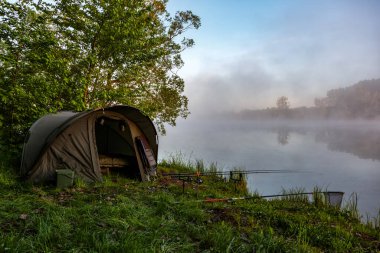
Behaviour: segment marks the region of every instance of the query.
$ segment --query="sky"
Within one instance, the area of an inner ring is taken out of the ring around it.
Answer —
[[[362,80],[380,78],[380,0],[374,0],[264,0],[241,0],[237,1],[217,0],[169,0],[168,8],[171,13],[180,10],[190,10],[201,18],[202,25],[199,30],[191,30],[184,35],[195,40],[195,47],[185,50],[182,56],[185,64],[178,74],[185,79],[185,94],[189,99],[190,117],[199,117],[221,112],[236,112],[246,109],[257,109],[275,106],[278,96],[288,96],[291,107],[312,106],[316,97],[324,97],[328,90],[352,85]]]

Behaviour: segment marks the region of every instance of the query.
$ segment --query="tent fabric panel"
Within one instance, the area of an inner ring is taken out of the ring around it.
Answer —
[[[65,168],[73,170],[75,174],[88,181],[101,181],[102,177],[98,168],[94,168],[91,155],[91,143],[87,125],[89,120],[85,117],[76,122],[59,135],[51,145],[50,147],[41,158],[30,178],[34,182],[54,180],[55,170]]]
[[[66,112],[60,112],[56,114],[50,114],[43,117],[38,120],[33,124],[29,130],[27,141],[24,145],[23,152],[22,162],[20,171],[22,175],[26,174],[33,166],[37,161],[40,155],[42,149],[44,148],[46,141],[51,133],[55,131],[60,126],[66,122],[70,119],[79,114],[71,112],[64,111]]]
[[[92,181],[102,181],[102,176],[100,168],[99,156],[96,143],[95,124],[96,118],[96,114],[92,113],[87,122],[87,131],[89,138],[89,155],[90,155],[93,168],[94,175],[96,175],[96,179],[95,176]]]
[[[65,131],[61,135],[57,140],[57,144],[59,144],[59,147],[63,154],[62,157],[64,158],[63,163],[69,168],[73,170],[81,177],[90,181],[101,181],[102,177],[100,171],[97,167],[94,167],[91,149],[91,145],[95,145],[90,137],[90,132],[92,132],[88,130],[89,119],[85,117],[76,122],[72,125]]]
[[[39,166],[34,168],[33,170],[29,172],[28,176],[28,180],[33,182],[36,183],[40,183],[50,181],[54,181],[55,179],[55,170],[51,169],[52,168],[57,168],[58,163],[57,162],[56,155],[49,149],[43,156],[40,160],[39,162]]]

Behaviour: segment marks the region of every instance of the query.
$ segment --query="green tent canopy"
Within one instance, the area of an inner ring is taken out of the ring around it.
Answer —
[[[35,183],[50,181],[54,181],[56,177],[56,170],[63,169],[72,169],[76,175],[87,181],[102,181],[102,175],[115,171],[128,177],[139,178],[144,181],[150,180],[151,176],[155,175],[158,147],[157,132],[151,120],[137,109],[132,107],[119,105],[111,107],[80,112],[71,112],[65,111],[47,115],[36,121],[31,127],[24,145],[22,160],[20,171],[22,176]]]

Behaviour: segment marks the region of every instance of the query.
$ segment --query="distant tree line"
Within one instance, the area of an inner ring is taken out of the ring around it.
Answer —
[[[372,118],[380,116],[380,78],[375,80],[362,81],[354,85],[344,88],[334,89],[327,92],[327,96],[323,98],[316,98],[314,102],[316,107],[325,112],[326,116],[332,117],[349,118]]]
[[[235,116],[242,119],[258,118],[259,119],[371,119],[380,118],[380,79],[374,79],[372,80],[366,80],[345,88],[332,89],[327,92],[326,97],[320,98],[315,98],[314,102],[315,106],[311,107],[304,107],[290,108],[290,104],[287,97],[283,96],[277,99],[277,107],[268,108],[259,110],[246,110],[242,111]]]

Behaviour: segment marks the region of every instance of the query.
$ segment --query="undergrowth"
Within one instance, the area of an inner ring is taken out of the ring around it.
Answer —
[[[262,199],[257,196],[244,200],[237,200],[232,202],[228,199],[238,196],[247,196],[246,182],[235,183],[216,174],[201,178],[204,182],[186,181],[183,193],[183,182],[175,178],[161,176],[154,182],[140,182],[113,175],[107,178],[101,183],[88,184],[78,178],[73,187],[61,190],[48,186],[25,184],[18,179],[15,173],[8,169],[5,164],[0,165],[0,252],[378,252],[380,248],[380,227],[362,223],[355,212],[355,202],[349,207],[340,210],[318,200],[310,201],[304,196],[296,196],[289,198]],[[215,163],[208,166],[200,160],[193,163],[174,158],[161,162],[158,173],[176,172],[219,171]],[[304,189],[295,189],[287,192],[300,193]],[[218,199],[219,201],[208,203],[204,199]]]

